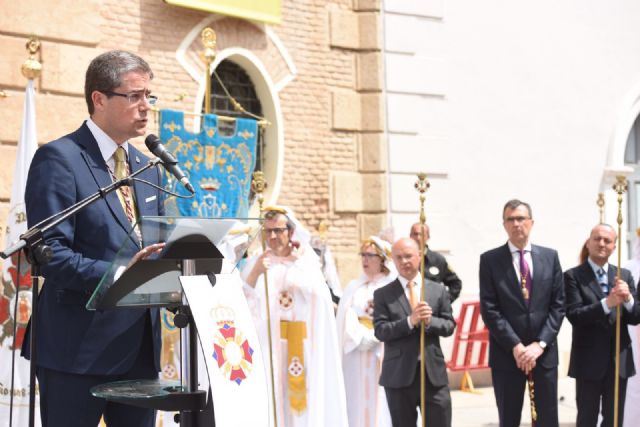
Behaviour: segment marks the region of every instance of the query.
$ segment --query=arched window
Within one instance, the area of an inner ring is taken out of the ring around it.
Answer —
[[[245,108],[249,112],[259,116],[263,115],[261,103],[257,96],[254,84],[249,76],[242,67],[229,60],[224,60],[216,67],[215,72],[218,76],[231,96]],[[236,117],[242,117],[243,114],[235,110],[231,101],[216,76],[212,74],[211,79],[211,105],[212,113],[223,116]],[[235,126],[233,121],[219,120],[218,131],[223,135],[229,135],[234,133]],[[259,143],[257,147],[256,164],[256,170],[262,170],[261,159],[261,148]],[[202,110],[204,113],[204,104]]]
[[[624,159],[625,165],[633,168],[633,172],[628,178],[628,201],[627,242],[628,254],[633,257],[634,254],[633,245],[637,238],[640,238],[637,234],[637,230],[640,225],[640,116],[637,116],[627,138]]]

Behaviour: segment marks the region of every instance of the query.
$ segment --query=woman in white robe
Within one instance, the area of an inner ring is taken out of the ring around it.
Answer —
[[[373,327],[373,294],[375,290],[393,281],[397,275],[390,259],[390,244],[374,237],[363,242],[360,253],[363,272],[361,276],[349,283],[339,304],[337,314],[338,339],[341,351],[347,404],[347,410],[350,427],[381,427],[392,426],[384,390],[378,383],[383,355],[383,344],[375,338]]]

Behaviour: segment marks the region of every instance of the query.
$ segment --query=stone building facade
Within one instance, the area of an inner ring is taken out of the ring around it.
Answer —
[[[17,141],[20,134],[26,80],[19,71],[27,55],[24,45],[30,35],[36,35],[43,42],[38,56],[44,68],[36,83],[37,129],[39,143],[43,144],[76,129],[87,116],[83,92],[84,73],[90,60],[101,52],[112,49],[125,49],[138,53],[149,62],[155,74],[152,91],[160,97],[159,107],[199,112],[203,101],[205,82],[205,67],[199,55],[203,48],[199,36],[201,30],[208,26],[217,32],[217,61],[230,60],[244,68],[252,79],[266,116],[272,124],[266,132],[265,173],[270,184],[267,201],[292,207],[309,229],[316,229],[322,220],[329,223],[328,239],[334,252],[343,281],[354,277],[359,269],[356,256],[359,240],[372,233],[376,233],[387,224],[386,146],[384,140],[384,108],[380,0],[283,0],[281,4],[281,24],[267,24],[173,6],[159,0],[15,1],[2,0],[0,19],[0,112],[4,124],[0,129],[0,221],[3,227],[9,204]]]

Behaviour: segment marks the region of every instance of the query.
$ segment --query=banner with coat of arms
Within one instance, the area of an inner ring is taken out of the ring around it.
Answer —
[[[183,199],[169,197],[165,203],[166,214],[174,216],[225,217],[244,217],[248,214],[251,179],[255,165],[258,130],[257,121],[252,119],[236,118],[235,123],[235,132],[229,136],[221,135],[218,131],[218,117],[213,114],[203,115],[203,123],[201,132],[197,134],[184,130],[184,112],[163,109],[160,113],[160,138],[168,151],[172,153],[196,190],[195,198]],[[165,188],[176,192],[176,181],[170,174],[165,174]]]
[[[242,290],[242,282],[238,272],[216,275],[217,281],[213,287],[206,276],[182,276],[180,280],[193,316],[201,345],[211,386],[214,407],[215,425],[232,427],[257,426],[269,426],[269,417],[267,371],[265,367],[255,324]]]
[[[19,356],[23,342],[27,325],[31,315],[32,285],[30,267],[22,250],[2,262],[2,277],[0,285],[0,426],[9,426],[10,403],[13,403],[13,426],[26,425],[29,417],[29,362]],[[13,178],[10,207],[6,220],[5,248],[16,241],[27,229],[26,208],[24,198],[27,177],[32,158],[37,148],[34,81],[29,80],[25,93],[25,99],[22,130],[17,148],[15,168]],[[35,426],[41,425],[39,413],[39,394],[36,388],[36,401]],[[12,366],[15,370],[12,384]]]

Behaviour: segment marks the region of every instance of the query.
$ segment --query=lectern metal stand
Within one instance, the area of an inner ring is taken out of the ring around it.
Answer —
[[[179,276],[205,275],[211,276],[221,273],[224,268],[234,269],[260,227],[260,219],[222,219],[179,217],[143,217],[138,224],[145,243],[166,242],[164,250],[153,259],[142,260],[125,269],[129,261],[125,256],[117,256],[87,305],[88,310],[123,309],[130,307],[165,307],[177,310],[174,322],[181,330],[180,381],[152,380],[124,381],[100,385],[91,389],[94,396],[125,404],[167,411],[180,411],[180,426],[197,427],[206,425],[199,421],[198,414],[206,408],[208,392],[198,389],[198,343],[197,332],[179,281]]]

